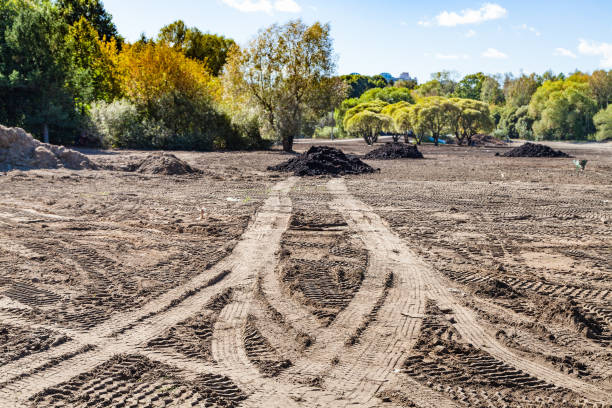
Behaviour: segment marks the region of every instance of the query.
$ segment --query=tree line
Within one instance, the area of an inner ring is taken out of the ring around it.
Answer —
[[[401,133],[407,124],[411,122],[410,133],[416,133],[420,130],[437,141],[440,134],[451,135],[460,143],[471,140],[470,132],[457,131],[464,117],[473,116],[480,126],[476,131],[489,132],[499,138],[521,138],[531,140],[584,140],[589,139],[604,140],[612,138],[612,107],[612,71],[596,70],[591,74],[576,72],[567,77],[562,74],[555,75],[550,70],[541,75],[533,74],[514,77],[510,74],[495,77],[481,73],[467,75],[458,81],[454,79],[453,73],[448,71],[434,73],[431,80],[419,85],[411,84],[392,84],[367,86],[376,82],[376,77],[353,75],[344,77],[352,97],[346,99],[335,109],[336,135],[340,137],[362,135],[368,122],[373,130],[380,127],[380,132]],[[394,103],[393,96],[412,106],[401,109],[412,112],[412,117],[406,112],[401,120],[396,117],[381,117],[380,102]],[[352,113],[366,110],[377,115],[363,114],[351,124]],[[445,119],[440,121],[438,115],[431,116],[432,105],[436,111],[443,109]],[[424,127],[419,124],[428,116],[434,121]],[[438,135],[443,122],[448,123]],[[416,141],[423,140],[418,135]],[[387,123],[386,127],[380,124]]]
[[[272,140],[280,140],[285,150],[292,150],[294,137],[315,135],[327,128],[337,136],[358,135],[372,144],[381,132],[413,138],[418,144],[427,137],[437,142],[441,136],[451,135],[460,143],[468,142],[476,132],[493,131],[494,136],[533,139],[604,139],[612,137],[612,71],[577,72],[567,77],[550,73],[499,77],[476,73],[458,80],[450,71],[439,72],[420,86],[415,80],[388,80],[383,76],[337,75],[330,25],[318,23],[308,25],[299,20],[273,25],[260,31],[249,43],[240,47],[231,39],[190,27],[180,20],[167,24],[153,39],[144,36],[131,43],[123,39],[100,0],[3,0],[0,7],[0,124],[21,127],[43,140],[55,143],[155,149],[243,149],[264,147]]]

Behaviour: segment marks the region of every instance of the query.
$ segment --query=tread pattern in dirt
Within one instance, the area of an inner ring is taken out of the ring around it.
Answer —
[[[264,376],[271,377],[277,376],[284,370],[292,365],[290,360],[282,358],[279,353],[261,333],[257,326],[257,319],[252,315],[248,315],[244,329],[243,338],[245,350],[248,358],[259,370]]]
[[[66,382],[44,390],[31,398],[33,405],[40,407],[59,407],[63,406],[80,407],[102,406],[131,407],[191,406],[236,407],[247,397],[229,378],[219,375],[204,373],[194,380],[190,381],[181,378],[172,367],[157,363],[138,355],[118,355],[87,373],[79,375]]]
[[[545,406],[549,407],[564,406],[583,406],[587,401],[568,390],[557,387],[513,367],[509,364],[496,359],[484,350],[462,341],[452,323],[452,311],[439,309],[435,302],[428,300],[426,307],[426,314],[418,340],[411,354],[404,362],[404,372],[419,382],[437,391],[446,393],[453,399],[467,406],[509,407],[514,406]]]
[[[292,216],[290,227],[284,234],[281,243],[281,258],[279,266],[279,275],[284,287],[325,324],[330,324],[340,311],[350,303],[360,286],[367,267],[367,255],[362,242],[352,236],[344,219],[336,212],[327,210],[317,211],[308,211],[296,210]]]

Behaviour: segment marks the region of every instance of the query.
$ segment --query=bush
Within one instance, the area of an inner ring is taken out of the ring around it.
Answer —
[[[101,101],[93,103],[90,110],[90,133],[99,140],[100,145],[116,147],[131,147],[142,143],[143,129],[136,107],[127,100],[118,100],[111,103]]]
[[[595,134],[595,139],[598,141],[604,141],[612,138],[612,105],[610,105],[604,110],[600,110],[594,117],[594,121],[597,131]]]
[[[222,149],[259,149],[269,147],[269,143],[261,138],[257,121],[251,120],[243,124],[233,124],[226,114],[216,111],[210,106],[202,105],[198,108],[180,101],[180,99],[164,98],[156,106],[156,114],[161,118],[157,119],[148,116],[127,100],[120,100],[109,103],[103,101],[94,103],[90,111],[90,135],[99,141],[99,145],[118,148],[158,149],[167,150],[196,150],[201,151],[210,150],[214,147]]]

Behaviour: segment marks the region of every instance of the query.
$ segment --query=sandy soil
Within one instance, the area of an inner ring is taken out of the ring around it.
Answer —
[[[299,178],[264,170],[290,157],[280,152],[225,153],[175,153],[203,173],[178,176],[152,175],[105,170],[41,170],[0,173],[0,407],[88,406],[93,407],[187,406],[300,407],[607,407],[612,406],[612,156],[611,145],[554,143],[550,145],[588,162],[585,172],[576,172],[571,159],[531,159],[495,157],[510,147],[422,146],[423,160],[366,161],[381,171],[363,176]],[[85,154],[104,168],[119,167],[148,153],[86,150]],[[345,152],[362,155],[373,149],[359,141],[336,142]],[[300,140],[295,149],[303,152],[313,143]]]

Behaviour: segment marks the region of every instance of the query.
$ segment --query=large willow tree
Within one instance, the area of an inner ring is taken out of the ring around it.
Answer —
[[[339,78],[334,78],[335,66],[332,42],[329,25],[317,23],[307,27],[300,19],[281,25],[273,25],[262,31],[243,49],[235,47],[231,50],[225,70],[226,89],[240,99],[246,97],[257,107],[265,127],[281,140],[285,151],[292,151],[294,137],[300,133],[303,119],[306,115],[312,117],[329,111],[346,96],[346,87]]]

